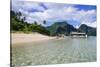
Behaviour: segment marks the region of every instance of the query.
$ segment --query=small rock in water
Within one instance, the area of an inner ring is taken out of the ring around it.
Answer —
[[[55,61],[52,61],[52,63],[57,63],[57,60],[53,60]]]
[[[24,66],[25,64],[26,63],[22,63],[21,66]]]
[[[27,65],[31,65],[33,63],[31,61],[27,61]]]

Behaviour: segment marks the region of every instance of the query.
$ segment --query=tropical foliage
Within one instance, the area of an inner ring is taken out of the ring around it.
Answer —
[[[22,16],[21,12],[17,12],[11,11],[11,30],[14,31],[22,31],[26,33],[27,32],[37,32],[45,35],[49,35],[49,31],[47,30],[46,29],[46,28],[41,25],[37,24],[37,22],[36,21],[31,24],[26,22],[25,19],[25,17],[22,17]]]

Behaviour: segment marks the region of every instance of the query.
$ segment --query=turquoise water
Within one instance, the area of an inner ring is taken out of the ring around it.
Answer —
[[[66,37],[63,39],[55,39],[44,41],[37,43],[28,43],[23,45],[21,44],[22,45],[18,44],[21,46],[16,46],[12,47],[12,64],[17,66],[36,65],[40,65],[55,64],[69,63],[84,62],[92,62],[96,61],[96,37],[92,36],[91,36],[87,38],[74,38]]]

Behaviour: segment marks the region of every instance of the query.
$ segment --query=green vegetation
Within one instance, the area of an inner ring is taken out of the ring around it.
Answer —
[[[73,26],[69,24],[65,21],[63,22],[56,22],[52,25],[46,28],[50,31],[50,35],[54,36],[59,34],[63,34],[68,36],[68,34],[69,36],[71,32],[81,32],[85,33],[89,36],[96,36],[96,28],[93,28],[88,26],[84,24],[83,24],[77,29],[73,27]]]
[[[69,24],[65,21],[61,22],[56,22],[52,25],[46,28],[51,32],[49,33],[53,36],[60,34],[69,35],[71,33],[69,32],[76,31],[76,30],[73,26]]]
[[[11,11],[11,31],[21,31],[25,33],[32,32],[37,32],[45,35],[49,35],[51,33],[47,30],[46,29],[46,28],[38,24],[37,23],[36,21],[33,23],[32,24],[25,22],[25,17],[22,18],[21,16],[23,15],[19,12],[17,12]],[[46,23],[46,22],[45,21],[45,23]]]
[[[84,24],[83,24],[79,27],[78,31],[81,32],[85,32],[87,35],[92,36],[96,36],[96,28],[93,28],[88,26]]]

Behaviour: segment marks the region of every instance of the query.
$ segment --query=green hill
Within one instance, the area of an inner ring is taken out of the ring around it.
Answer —
[[[47,30],[51,31],[50,32],[50,35],[54,36],[59,34],[63,34],[68,35],[71,33],[69,32],[76,31],[77,31],[73,26],[64,21],[65,22],[56,22],[50,26],[48,28],[47,26]]]
[[[78,31],[81,32],[85,32],[87,35],[92,36],[96,36],[96,28],[91,27],[84,24],[83,24],[79,27]]]

